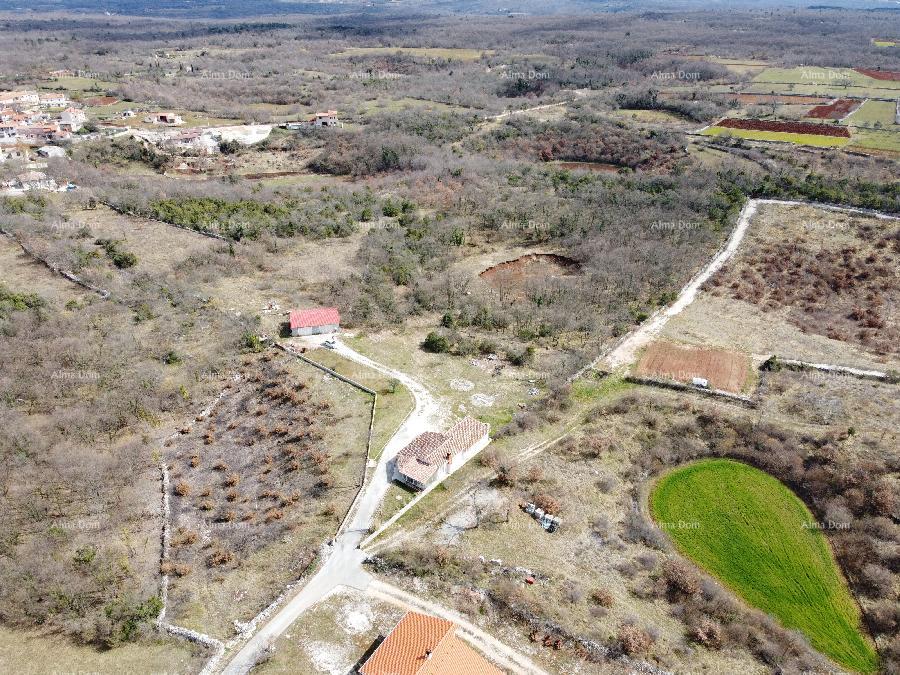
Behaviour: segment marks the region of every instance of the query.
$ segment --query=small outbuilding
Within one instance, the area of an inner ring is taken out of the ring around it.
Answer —
[[[305,336],[323,334],[336,332],[340,326],[340,315],[338,309],[334,307],[325,307],[291,311],[289,317],[290,336]]]

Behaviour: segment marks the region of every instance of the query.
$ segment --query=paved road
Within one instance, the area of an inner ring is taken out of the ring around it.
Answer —
[[[346,530],[335,539],[321,567],[296,595],[291,599],[245,643],[221,671],[229,675],[242,675],[251,669],[264,649],[271,644],[304,612],[342,585],[365,591],[373,579],[361,566],[366,554],[356,548],[368,531],[375,513],[390,484],[388,464],[398,451],[422,431],[440,427],[442,411],[438,403],[421,384],[404,374],[377,363],[360,354],[341,342],[337,342],[336,351],[342,355],[398,380],[410,390],[415,400],[414,409],[388,443],[364,490],[357,503]]]

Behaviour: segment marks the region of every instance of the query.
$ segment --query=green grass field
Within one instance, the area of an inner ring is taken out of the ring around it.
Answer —
[[[880,122],[884,128],[896,128],[900,129],[900,125],[894,125],[895,119],[896,106],[894,102],[873,100],[868,100],[846,119],[845,123],[854,126],[863,126],[870,125]]]
[[[890,97],[900,94],[900,82],[874,79],[848,68],[797,67],[799,68],[767,68],[754,77],[751,85],[745,92],[750,93],[787,93],[832,96]]]
[[[860,631],[860,612],[835,562],[825,537],[815,528],[813,516],[800,499],[777,479],[750,466],[730,460],[714,459],[700,461],[671,471],[660,479],[651,496],[651,510],[658,524],[672,537],[680,551],[704,567],[751,604],[776,617],[786,626],[803,632],[814,647],[840,664],[859,672],[871,672],[877,669],[878,657],[870,642]]]
[[[894,102],[869,100],[841,123],[853,127],[853,137],[852,146],[865,149],[875,149],[900,152],[900,125],[894,124],[896,108]],[[879,127],[875,128],[875,123],[879,123]]]
[[[777,132],[771,132],[711,126],[703,131],[703,135],[719,135],[726,134],[750,140],[769,141],[776,141],[820,147],[842,147],[850,143],[851,139],[831,136]]]

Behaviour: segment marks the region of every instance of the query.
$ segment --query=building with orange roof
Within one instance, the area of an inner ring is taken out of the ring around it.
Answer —
[[[446,476],[486,446],[489,441],[490,426],[467,416],[445,433],[435,432],[424,432],[418,436],[398,453],[394,461],[394,478],[414,489],[422,490],[437,479]]]
[[[360,675],[504,675],[502,671],[456,636],[456,626],[453,622],[410,610],[359,669]]]

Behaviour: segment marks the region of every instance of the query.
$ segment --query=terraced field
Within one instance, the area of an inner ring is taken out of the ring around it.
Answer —
[[[659,479],[651,497],[651,509],[654,519],[672,538],[680,551],[713,574],[749,603],[776,617],[786,626],[803,632],[814,647],[843,666],[861,672],[872,672],[877,668],[878,658],[871,643],[861,632],[859,610],[835,562],[828,544],[808,509],[799,498],[778,480],[748,465],[726,459],[702,460],[674,470]],[[691,527],[671,526],[687,522]]]

